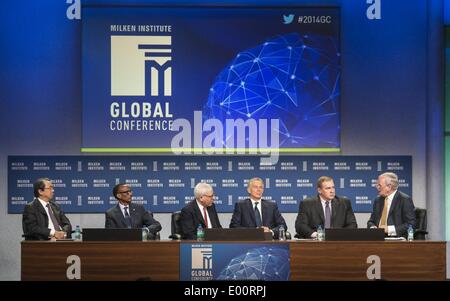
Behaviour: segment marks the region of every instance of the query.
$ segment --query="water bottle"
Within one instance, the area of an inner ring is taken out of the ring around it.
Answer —
[[[317,232],[317,239],[318,241],[322,241],[326,238],[325,237],[324,231],[321,225],[318,225]]]
[[[408,232],[407,239],[409,241],[413,241],[414,239],[414,230],[411,224],[410,224],[408,228],[407,234]]]
[[[285,229],[283,225],[282,224],[279,228],[279,240],[282,241],[286,240],[286,236]]]
[[[77,225],[74,233],[74,240],[79,241],[81,241],[81,230],[79,225]]]
[[[147,241],[148,239],[148,229],[147,227],[143,227],[142,230],[142,241]]]
[[[199,224],[197,228],[197,241],[203,241],[204,237],[204,232],[203,228],[201,224]]]

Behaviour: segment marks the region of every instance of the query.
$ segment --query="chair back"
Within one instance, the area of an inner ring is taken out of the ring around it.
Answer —
[[[171,218],[171,234],[169,237],[169,238],[177,240],[181,239],[181,224],[180,226],[181,211],[175,211],[177,212],[173,212]]]
[[[157,233],[153,235],[152,233],[148,233],[148,239],[151,240],[160,240],[160,232],[157,232]],[[148,210],[149,215],[153,218],[154,218],[154,215],[152,211]]]
[[[428,234],[427,229],[427,210],[422,208],[415,208],[416,224],[416,229],[414,235],[414,239],[419,240],[425,240],[426,238],[426,234]]]

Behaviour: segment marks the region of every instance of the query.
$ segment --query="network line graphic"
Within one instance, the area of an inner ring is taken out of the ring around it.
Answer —
[[[274,247],[270,248],[264,247],[249,250],[248,252],[231,259],[227,266],[222,270],[217,280],[260,280],[281,281],[285,281],[289,280],[290,270],[289,266],[290,264],[289,254],[288,250]]]
[[[280,147],[287,148],[340,148],[340,75],[341,71],[339,45],[338,40],[334,37],[309,34],[290,33],[285,35],[274,37],[253,48],[245,50],[237,54],[231,61],[217,76],[211,86],[206,104],[203,109],[203,120],[214,118],[223,122],[227,119],[279,119],[280,125]],[[225,145],[227,137],[223,137]]]

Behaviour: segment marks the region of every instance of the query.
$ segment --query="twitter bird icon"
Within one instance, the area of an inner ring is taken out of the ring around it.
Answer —
[[[293,22],[294,18],[294,14],[289,14],[291,15],[283,15],[283,18],[284,24],[289,24]]]

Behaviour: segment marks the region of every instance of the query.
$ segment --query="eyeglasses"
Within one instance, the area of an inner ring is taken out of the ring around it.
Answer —
[[[41,190],[44,190],[49,189],[54,190],[54,187],[52,186],[48,187],[46,187]]]
[[[208,195],[204,194],[206,195],[203,195],[203,196],[211,198],[215,197],[215,195],[214,194]]]
[[[131,193],[132,193],[132,190],[127,190],[125,191],[119,191],[118,193],[126,194]]]

